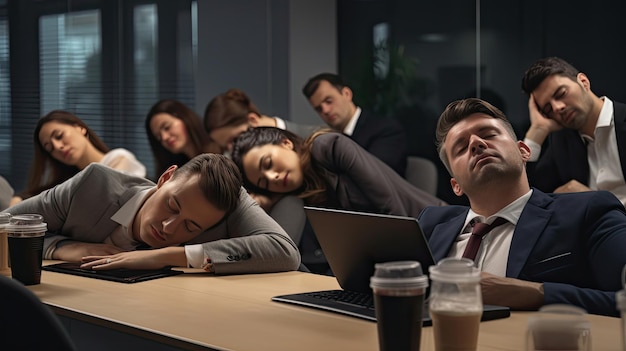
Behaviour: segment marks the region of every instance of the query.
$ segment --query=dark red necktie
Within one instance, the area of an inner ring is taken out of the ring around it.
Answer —
[[[482,223],[484,222],[478,222],[474,223],[471,236],[470,237],[467,245],[462,257],[472,259],[470,260],[475,260],[476,256],[482,240],[485,235],[494,228],[508,222],[507,220],[499,216],[492,224]]]

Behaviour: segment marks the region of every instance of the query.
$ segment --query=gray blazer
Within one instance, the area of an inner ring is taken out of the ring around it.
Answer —
[[[62,240],[72,240],[91,243],[101,243],[120,225],[110,218],[137,193],[155,187],[153,182],[143,178],[127,175],[104,166],[94,163],[63,183],[26,200],[4,211],[12,214],[33,213],[42,214],[48,226],[44,247],[44,258],[49,259],[57,243]],[[300,262],[300,255],[296,245],[279,225],[256,204],[242,187],[239,207],[222,222],[185,244],[202,244],[205,257],[210,257],[217,274],[231,274],[273,272],[296,270]]]
[[[0,177],[0,210],[3,210],[7,208],[14,193],[14,190],[6,180],[6,179],[1,176]]]

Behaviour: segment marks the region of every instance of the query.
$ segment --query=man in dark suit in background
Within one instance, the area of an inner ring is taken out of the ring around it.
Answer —
[[[450,103],[438,121],[436,137],[440,157],[452,176],[450,182],[456,195],[467,195],[471,206],[450,206],[428,207],[420,214],[419,221],[436,261],[446,257],[466,257],[466,250],[473,224],[477,222],[492,223],[497,220],[504,222],[487,233],[482,239],[473,262],[482,270],[481,288],[484,303],[507,306],[519,310],[535,310],[543,305],[560,303],[578,306],[593,314],[617,316],[615,292],[622,289],[621,272],[626,262],[626,210],[614,195],[606,191],[598,191],[562,194],[547,194],[529,186],[525,166],[531,155],[530,149],[523,141],[518,141],[512,127],[502,112],[483,100],[472,98]]]
[[[374,115],[356,106],[352,100],[353,92],[342,80],[338,75],[329,73],[321,73],[309,79],[303,88],[303,93],[311,105],[328,126],[351,137],[355,142],[372,154],[380,159],[403,177],[405,173],[408,151],[405,131],[399,122],[392,118],[385,118]]]
[[[607,96],[599,97],[592,92],[589,78],[562,58],[548,57],[537,61],[526,71],[522,81],[522,88],[529,96],[528,106],[531,124],[524,141],[533,150],[528,165],[528,173],[531,185],[543,191],[557,193],[596,190],[608,190],[619,198],[622,203],[626,205],[626,183],[624,177],[626,173],[626,105],[609,99]]]

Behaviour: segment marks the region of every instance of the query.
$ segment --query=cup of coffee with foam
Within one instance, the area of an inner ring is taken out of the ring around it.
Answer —
[[[435,346],[436,351],[458,350],[473,351],[477,349],[477,343],[481,318],[483,309],[480,285],[480,272],[469,259],[446,258],[442,260],[435,266],[431,266],[429,270],[432,283],[429,299],[429,311],[432,321]]]

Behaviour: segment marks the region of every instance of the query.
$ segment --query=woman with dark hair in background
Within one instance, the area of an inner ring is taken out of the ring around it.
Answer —
[[[231,152],[234,139],[250,127],[268,126],[288,130],[302,136],[308,136],[321,126],[316,126],[293,123],[276,116],[272,117],[262,113],[245,93],[241,89],[232,88],[227,91],[213,98],[209,103],[206,108],[204,116],[204,126],[211,139],[214,141],[222,148],[223,152]]]
[[[91,163],[97,162],[131,175],[142,177],[146,176],[145,166],[137,160],[134,154],[123,148],[110,149],[86,123],[70,112],[59,110],[54,110],[39,119],[33,134],[34,148],[34,156],[29,173],[29,177],[25,191],[13,197],[11,201],[12,205],[52,187],[70,178]]]
[[[213,142],[202,128],[200,119],[195,112],[183,104],[175,100],[166,99],[160,101],[152,107],[146,119],[146,129],[152,150],[156,161],[157,174],[162,174],[161,168],[166,169],[173,164],[183,163],[201,153],[221,153],[222,149]],[[294,241],[298,242],[301,236],[305,221],[305,214],[294,213],[292,207],[302,206],[302,202],[296,198],[290,200],[283,201],[271,210],[260,204],[276,222],[280,224],[287,233],[291,236]],[[259,203],[259,198],[253,197]]]
[[[340,133],[327,130],[318,131],[305,140],[290,132],[270,127],[250,128],[235,140],[232,157],[244,175],[244,181],[249,190],[263,194],[290,194],[300,196],[307,204],[311,205],[414,217],[416,218],[425,206],[444,205],[443,201],[413,186],[380,160],[366,151],[347,136]]]
[[[147,115],[145,122],[145,127],[149,142],[155,161],[155,174],[160,175],[171,165],[181,166],[194,157],[202,153],[219,153],[220,149],[211,141],[203,128],[200,118],[193,110],[177,100],[169,99],[163,99],[153,105]]]

